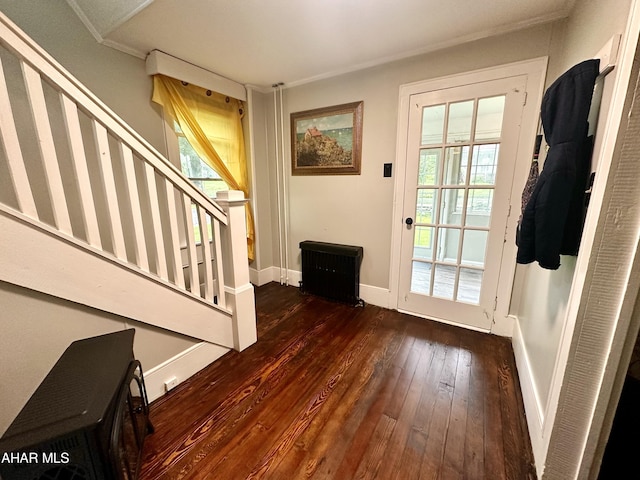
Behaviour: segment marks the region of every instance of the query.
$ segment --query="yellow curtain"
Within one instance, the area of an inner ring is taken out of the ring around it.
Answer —
[[[165,110],[179,125],[186,138],[200,157],[223,179],[230,189],[243,191],[246,198],[250,198],[250,194],[242,126],[243,107],[241,101],[194,85],[187,84],[167,76],[154,75],[153,101],[163,106]],[[253,216],[248,202],[246,208],[248,257],[251,262],[255,257],[254,243],[255,235]]]

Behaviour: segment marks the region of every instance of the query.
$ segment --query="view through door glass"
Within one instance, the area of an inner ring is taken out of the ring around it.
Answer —
[[[412,292],[465,303],[478,304],[485,266],[487,244],[497,171],[505,103],[505,94],[491,97],[467,100],[424,107],[422,111],[421,144],[419,155],[411,287]]]

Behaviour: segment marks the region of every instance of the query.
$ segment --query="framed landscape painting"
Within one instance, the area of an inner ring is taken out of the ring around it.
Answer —
[[[292,169],[292,175],[325,175],[360,174],[361,156],[363,101],[329,107],[293,113],[291,115]]]

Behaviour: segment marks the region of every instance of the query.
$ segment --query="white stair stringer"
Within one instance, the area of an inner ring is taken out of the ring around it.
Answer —
[[[57,230],[0,204],[0,248],[6,254],[0,255],[0,280],[115,314],[225,347],[234,349],[234,338],[232,312],[210,303],[201,298],[179,289],[174,285],[118,259],[107,252],[95,249],[79,240],[63,234]]]

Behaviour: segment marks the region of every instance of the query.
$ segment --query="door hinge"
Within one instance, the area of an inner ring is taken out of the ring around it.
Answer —
[[[528,96],[528,92],[526,90],[524,93],[523,105],[524,107],[527,103]]]

